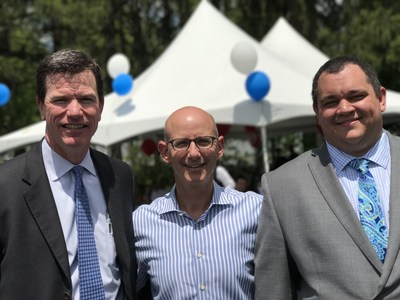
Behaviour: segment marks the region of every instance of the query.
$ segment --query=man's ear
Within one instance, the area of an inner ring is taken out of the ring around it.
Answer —
[[[169,163],[169,157],[168,152],[169,152],[168,148],[168,144],[164,141],[159,141],[157,147],[161,157],[165,163]]]
[[[44,104],[44,101],[39,101],[38,97],[37,99],[36,97],[36,101],[38,109],[40,114],[40,118],[41,120],[45,120]]]
[[[224,151],[224,138],[222,135],[217,138],[218,148],[218,159],[222,158]]]

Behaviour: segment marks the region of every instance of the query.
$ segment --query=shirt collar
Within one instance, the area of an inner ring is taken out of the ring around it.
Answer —
[[[63,176],[72,169],[74,165],[65,159],[53,150],[49,145],[45,139],[43,139],[42,148],[43,160],[50,180],[56,181]],[[95,168],[92,160],[90,154],[89,149],[84,158],[80,164],[82,166],[93,175],[96,176]]]
[[[162,205],[159,209],[159,214],[163,214],[171,212],[177,212],[181,213],[182,212],[179,208],[179,204],[176,198],[176,185],[174,185],[169,193],[164,196],[168,201],[165,201],[164,205]],[[214,181],[213,184],[214,190],[213,195],[209,209],[214,206],[219,205],[231,205],[233,200],[229,197],[227,197],[225,193],[221,192],[225,189],[220,186]]]
[[[364,155],[361,157],[365,158],[386,169],[389,165],[390,159],[390,147],[388,137],[385,131],[383,129],[382,135],[373,147]],[[339,173],[346,167],[349,162],[357,157],[352,156],[340,150],[327,142],[326,141],[328,151],[331,158],[332,163],[337,173]]]

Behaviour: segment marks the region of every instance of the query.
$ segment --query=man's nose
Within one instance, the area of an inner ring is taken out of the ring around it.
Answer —
[[[67,114],[69,117],[80,116],[81,116],[82,112],[82,107],[78,100],[74,99],[73,100],[72,99],[68,105],[67,110]]]
[[[344,98],[340,100],[338,107],[338,112],[341,113],[346,113],[350,112],[354,110],[354,107],[351,102],[350,102],[346,99]]]

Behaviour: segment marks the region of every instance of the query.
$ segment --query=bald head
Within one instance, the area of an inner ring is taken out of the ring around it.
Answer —
[[[166,140],[183,137],[188,137],[188,135],[197,136],[202,136],[207,135],[218,136],[218,131],[213,117],[207,112],[197,107],[190,106],[186,106],[177,110],[170,115],[166,121],[164,131],[164,136]]]

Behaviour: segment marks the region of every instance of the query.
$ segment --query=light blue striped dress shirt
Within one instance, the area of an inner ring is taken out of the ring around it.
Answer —
[[[254,299],[254,248],[259,215],[262,201],[262,196],[253,192],[243,193],[230,188],[222,188],[214,182],[214,192],[211,204],[205,213],[196,221],[180,209],[175,197],[175,187],[166,195],[155,200],[149,205],[139,206],[133,213],[133,222],[138,263],[138,288],[142,287],[147,279],[150,278],[152,292],[154,299]]]
[[[389,230],[389,208],[391,161],[389,140],[385,131],[383,131],[381,137],[375,145],[364,155],[362,157],[373,161],[369,165],[369,169],[375,180],[377,185],[379,199],[383,209],[388,230]],[[327,147],[335,170],[342,185],[356,214],[359,218],[358,199],[358,172],[348,165],[351,160],[355,158],[339,150],[327,142]]]

